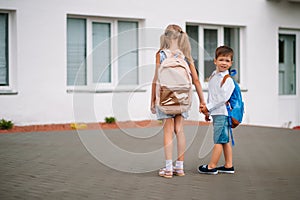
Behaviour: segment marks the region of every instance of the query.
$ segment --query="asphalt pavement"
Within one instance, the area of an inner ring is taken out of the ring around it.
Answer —
[[[280,128],[249,126],[240,126],[234,132],[236,144],[233,148],[233,157],[235,169],[235,174],[204,175],[197,172],[197,167],[201,164],[208,164],[211,154],[211,129],[206,126],[185,126],[185,132],[187,140],[187,150],[185,156],[185,176],[169,179],[158,177],[158,168],[164,165],[163,150],[163,133],[161,127],[103,130],[60,131],[56,132],[36,132],[0,134],[0,200],[21,199],[71,199],[191,199],[215,200],[233,199],[260,199],[265,200],[272,199],[300,199],[300,131]],[[176,153],[176,142],[174,142],[174,160]],[[225,160],[222,156],[220,166]]]

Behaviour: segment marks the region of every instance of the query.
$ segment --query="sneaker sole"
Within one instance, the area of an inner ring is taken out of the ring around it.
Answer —
[[[226,171],[218,170],[219,173],[232,174],[236,173],[234,172],[236,171]]]

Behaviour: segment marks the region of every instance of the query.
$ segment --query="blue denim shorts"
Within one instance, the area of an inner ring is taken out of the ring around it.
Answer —
[[[176,115],[174,114],[166,114],[156,107],[156,115],[158,120],[166,119],[171,118],[175,118]],[[188,116],[188,111],[181,113],[182,117],[185,119],[187,119],[189,115]]]
[[[222,115],[216,115],[212,116],[213,120],[214,138],[214,144],[225,144],[229,142],[229,129],[228,116]]]

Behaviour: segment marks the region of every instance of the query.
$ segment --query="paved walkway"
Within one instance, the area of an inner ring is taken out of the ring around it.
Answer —
[[[165,179],[157,176],[157,170],[153,171],[149,169],[156,167],[157,163],[163,164],[163,155],[151,160],[140,162],[129,157],[121,157],[119,161],[110,163],[105,160],[111,152],[111,160],[117,159],[117,155],[113,155],[110,149],[104,146],[98,146],[105,157],[99,159],[93,149],[92,144],[86,144],[82,135],[95,141],[99,131],[82,131],[78,133],[74,131],[50,132],[39,132],[4,134],[0,135],[0,200],[19,199],[115,199],[202,199],[206,200],[215,199],[260,199],[264,200],[271,199],[300,199],[300,131],[284,129],[246,126],[240,126],[235,132],[236,145],[233,150],[234,162],[236,171],[234,175],[219,174],[215,176],[211,175],[201,175],[197,173],[196,166],[209,162],[210,154],[204,153],[209,147],[200,148],[207,139],[208,127],[185,126],[188,146],[185,163],[186,177],[174,177],[170,179]],[[162,132],[158,126],[153,128],[114,130],[105,130],[104,134],[109,141],[124,152],[149,155],[162,147]],[[124,171],[148,170],[144,173],[137,173],[121,172],[118,168]],[[128,166],[139,163],[137,168]]]

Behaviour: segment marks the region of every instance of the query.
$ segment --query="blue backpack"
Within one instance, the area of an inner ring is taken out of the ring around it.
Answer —
[[[244,111],[244,102],[243,102],[240,88],[237,82],[233,79],[232,79],[234,83],[235,87],[230,98],[226,104],[227,112],[228,110],[229,122],[230,130],[232,141],[233,146],[234,144],[234,142],[231,128],[235,128],[242,122]],[[236,70],[231,70],[230,69],[229,74],[225,75],[221,83],[221,88],[224,83],[225,83],[226,79],[235,75],[236,74]]]

